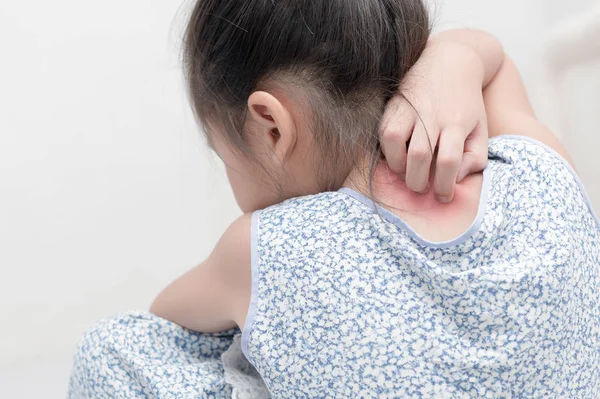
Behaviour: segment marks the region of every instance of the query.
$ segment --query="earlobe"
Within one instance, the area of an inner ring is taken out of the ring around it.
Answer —
[[[257,138],[262,141],[266,141],[275,158],[279,162],[283,162],[292,152],[296,144],[297,134],[293,117],[286,107],[274,96],[268,92],[260,91],[252,93],[248,100],[248,108],[252,119],[255,125],[258,126]]]

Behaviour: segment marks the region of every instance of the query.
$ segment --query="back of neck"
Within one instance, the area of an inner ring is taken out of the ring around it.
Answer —
[[[363,171],[355,169],[343,185],[373,199],[380,205],[399,217],[424,239],[431,241],[449,241],[459,236],[467,230],[477,216],[482,188],[483,177],[481,173],[469,176],[456,186],[454,200],[450,203],[446,204],[439,202],[433,188],[426,193],[420,194],[411,191],[406,185],[389,167],[385,161],[381,161],[375,168],[371,184]],[[429,185],[433,187],[433,178]]]

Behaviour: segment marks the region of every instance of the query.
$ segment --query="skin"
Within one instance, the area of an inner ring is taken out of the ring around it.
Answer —
[[[303,116],[303,108],[292,99],[298,97],[274,85],[269,92],[260,91],[252,94],[248,100],[248,118],[246,122],[247,141],[255,159],[249,159],[232,150],[229,144],[223,141],[222,136],[218,132],[219,128],[215,126],[209,134],[211,146],[225,164],[227,175],[238,205],[244,213],[250,213],[277,203],[289,198],[318,193],[323,190],[312,176],[318,175],[316,153],[312,151],[313,143],[311,128]]]
[[[401,217],[416,232],[424,239],[434,242],[444,242],[459,236],[469,228],[477,214],[483,179],[482,173],[471,174],[462,180],[455,188],[453,201],[446,204],[439,202],[437,197],[433,190],[423,193],[418,193],[411,190],[406,181],[401,180],[385,161],[377,167],[374,177],[373,194],[384,207]],[[356,184],[350,177],[345,186],[364,193],[369,190],[362,179],[358,179]]]
[[[504,53],[500,44],[495,38],[484,32],[473,30],[451,30],[434,36],[416,65],[410,70],[402,89],[404,95],[396,97],[390,101],[382,122],[381,142],[389,167],[406,181],[408,189],[422,194],[432,188],[440,201],[446,203],[453,201],[455,185],[460,182],[468,175],[482,171],[487,163],[487,121],[482,92],[497,72],[502,62]],[[434,163],[432,149],[437,147],[437,156]],[[435,179],[430,179],[431,169],[435,169]]]
[[[219,332],[238,326],[243,330],[251,295],[250,236],[251,212],[279,202],[284,198],[315,193],[319,188],[310,176],[316,173],[314,160],[310,158],[312,142],[310,130],[296,110],[302,105],[294,104],[293,97],[281,91],[254,92],[248,100],[247,140],[262,168],[231,150],[225,142],[220,141],[217,127],[212,137],[212,146],[227,166],[228,176],[240,208],[248,213],[234,222],[224,234],[209,258],[167,287],[157,298],[151,308],[152,313],[190,329],[203,332]],[[422,195],[415,193],[410,173],[417,173],[432,186],[436,185],[436,170],[425,167],[425,172],[410,172],[412,139],[407,156],[407,172],[404,182],[396,173],[396,167],[389,160],[378,165],[374,182],[375,196],[393,212],[404,219],[420,236],[433,241],[444,241],[455,237],[467,229],[475,217],[481,191],[482,173],[473,173],[463,179],[452,191],[455,200],[448,204],[437,201],[438,196],[433,189]],[[467,90],[461,95],[472,98],[472,105],[482,100],[489,137],[505,134],[522,134],[539,140],[570,160],[565,150],[553,134],[536,120],[519,74],[512,61],[499,48],[500,54],[487,54],[468,44],[470,39],[463,38],[464,42],[456,41],[461,45],[452,47],[456,62],[468,62],[463,66],[474,65],[479,74],[459,75],[459,79],[478,79],[478,93]],[[449,166],[447,152],[442,147],[460,141],[464,152],[468,151],[471,132],[464,126],[477,126],[482,119],[482,115],[476,115],[460,129],[453,130],[459,139],[438,140],[438,157],[421,164],[432,164],[439,169],[453,167],[452,173],[446,173],[453,188],[460,173],[461,164]],[[366,161],[348,173],[345,185],[364,193],[369,192],[359,178]],[[477,85],[466,82],[456,86],[474,89]],[[454,105],[441,104],[439,109],[453,109]],[[487,156],[487,136],[483,153]],[[438,126],[446,124],[442,119]]]

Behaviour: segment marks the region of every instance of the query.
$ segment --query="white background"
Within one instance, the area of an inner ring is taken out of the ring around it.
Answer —
[[[179,42],[186,9],[177,2],[153,0],[109,0],[98,2],[75,0],[0,1],[0,397],[5,387],[16,386],[17,374],[43,378],[60,393],[66,385],[68,362],[79,335],[96,320],[124,310],[147,308],[158,291],[172,279],[204,259],[226,226],[239,214],[219,162],[208,153],[191,116],[184,93],[179,64]],[[555,127],[557,112],[569,120],[568,128],[560,132],[575,159],[588,190],[600,210],[600,131],[600,62],[571,70],[562,83],[564,98],[550,96],[540,73],[542,43],[555,25],[593,4],[593,0],[564,1],[560,0],[437,0],[436,30],[460,26],[484,28],[498,35],[521,69],[541,119]],[[52,367],[58,377],[49,377],[42,367]],[[23,390],[9,397],[27,397]]]

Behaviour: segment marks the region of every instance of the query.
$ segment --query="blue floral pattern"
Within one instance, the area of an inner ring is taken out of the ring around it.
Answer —
[[[367,198],[348,191],[327,193],[289,200],[254,215],[253,299],[242,343],[246,355],[259,372],[275,398],[376,398],[411,397],[460,398],[598,398],[600,394],[600,228],[581,185],[565,161],[542,144],[507,135],[490,141],[489,186],[477,227],[449,244],[428,243],[409,230],[396,215],[374,211]]]
[[[375,206],[359,194],[347,190],[291,200],[255,214],[253,225],[253,294],[246,327],[242,336],[242,348],[275,398],[600,398],[600,228],[578,179],[561,158],[541,145],[519,138],[507,136],[490,141],[490,159],[479,217],[468,232],[454,241],[440,244],[429,243],[414,234],[397,216]],[[236,345],[239,329],[219,334],[196,334],[148,313],[130,313],[101,322],[85,334],[76,353],[68,398],[241,398],[228,383],[222,355]],[[255,374],[242,367],[250,378]]]
[[[120,398],[126,399],[163,398],[167,399],[194,398],[228,399],[232,397],[232,387],[226,383],[221,356],[232,344],[237,330],[216,334],[204,334],[192,332],[149,313],[137,312],[120,315],[97,324],[85,334],[81,341],[76,354],[69,387],[68,398],[73,399],[97,399]]]

